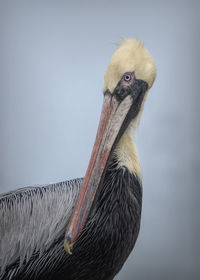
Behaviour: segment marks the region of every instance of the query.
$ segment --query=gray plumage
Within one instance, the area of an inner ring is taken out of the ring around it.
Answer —
[[[60,237],[64,237],[64,232],[67,224],[72,213],[73,207],[76,201],[83,179],[77,179],[54,184],[40,186],[36,186],[24,188],[0,195],[0,279],[12,279],[15,274],[19,272],[23,264],[28,262],[34,253],[39,252],[40,256],[35,264],[35,267],[29,268],[31,270],[38,270],[37,264],[40,264],[40,269],[45,269],[45,266],[51,267],[51,264],[47,263],[48,257],[45,253]],[[56,255],[66,254],[63,248],[63,239],[62,244],[59,244],[52,249],[59,251]],[[6,272],[6,267],[10,267],[8,272]]]

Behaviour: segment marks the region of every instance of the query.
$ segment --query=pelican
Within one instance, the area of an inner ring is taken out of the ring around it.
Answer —
[[[142,190],[141,173],[134,140],[135,131],[142,112],[145,99],[148,91],[152,86],[156,76],[156,66],[151,56],[142,43],[134,39],[127,39],[122,41],[113,55],[104,77],[104,85],[103,92],[104,96],[102,112],[96,138],[91,157],[85,177],[48,185],[26,187],[0,195],[0,279],[26,279],[30,280],[34,279],[91,280],[111,280],[119,272],[133,248],[139,232],[141,216],[142,198]]]

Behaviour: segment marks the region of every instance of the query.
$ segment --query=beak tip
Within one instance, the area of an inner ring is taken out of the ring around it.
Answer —
[[[71,240],[71,236],[67,234],[65,237],[64,242],[64,248],[67,253],[71,255],[72,254],[72,250],[71,252],[73,245],[73,244]]]

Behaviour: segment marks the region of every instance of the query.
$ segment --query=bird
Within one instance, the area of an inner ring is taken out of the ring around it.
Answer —
[[[12,279],[47,280],[56,279],[61,280],[112,280],[121,269],[133,249],[139,233],[141,217],[143,187],[139,162],[135,142],[135,133],[141,116],[148,91],[152,86],[156,77],[156,66],[152,57],[141,41],[129,38],[121,41],[112,56],[104,76],[103,105],[95,142],[85,177],[46,185],[37,185],[18,189],[0,195],[0,279],[8,280]]]

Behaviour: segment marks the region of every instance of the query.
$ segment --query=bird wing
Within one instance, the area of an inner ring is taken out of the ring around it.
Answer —
[[[62,234],[64,239],[64,230],[72,213],[83,179],[77,179],[48,185],[28,187],[0,195],[0,276],[3,275],[6,268],[16,262],[19,262],[19,267],[25,262],[27,263],[35,252],[43,252],[49,249],[49,248]]]

